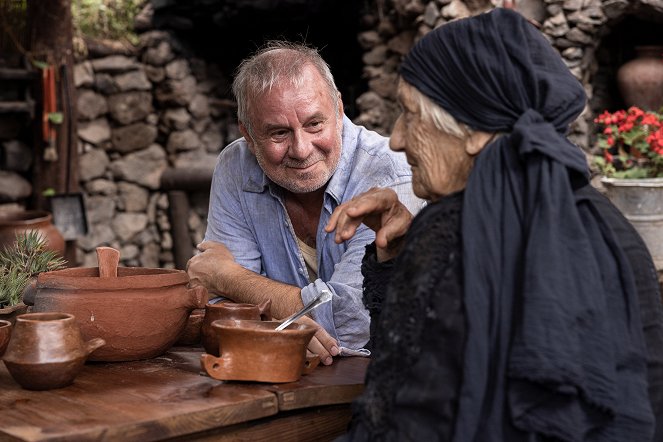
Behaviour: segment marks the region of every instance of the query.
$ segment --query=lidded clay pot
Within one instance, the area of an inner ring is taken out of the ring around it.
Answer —
[[[89,354],[98,348],[104,345],[105,341],[100,338],[94,338],[86,342],[82,337],[77,323],[73,315],[62,313],[54,312],[52,313],[30,313],[21,315],[17,318],[9,345],[3,359],[8,371],[18,384],[28,390],[45,390],[65,387],[73,382],[75,378],[81,370]]]
[[[220,358],[205,353],[201,357],[201,367],[213,378],[221,380],[253,381],[274,383],[293,382],[298,380],[302,375],[310,372],[320,363],[318,354],[307,358],[306,349],[317,329],[307,324],[294,323],[282,330],[274,330],[281,323],[277,321],[228,320],[215,320],[211,327],[217,331],[220,344]]]
[[[205,308],[205,315],[202,323],[201,332],[201,340],[206,353],[219,357],[219,341],[217,329],[212,328],[212,323],[217,320],[245,320],[268,321],[272,319],[270,311],[271,309],[271,299],[268,299],[257,305],[245,303],[221,302],[214,304],[207,304]]]
[[[118,267],[119,251],[106,247],[98,247],[99,268],[73,268],[41,273],[38,277],[35,289],[33,312],[59,311],[76,315],[84,339],[99,336],[106,340],[106,345],[90,355],[89,360],[100,361],[126,361],[151,358],[161,355],[171,347],[183,331],[190,312],[196,308],[203,308],[208,299],[207,290],[203,287],[188,288],[189,278],[186,272],[179,270],[143,268]]]

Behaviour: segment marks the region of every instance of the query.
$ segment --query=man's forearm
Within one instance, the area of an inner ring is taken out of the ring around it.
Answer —
[[[222,275],[217,275],[215,282],[216,287],[220,293],[236,302],[258,304],[267,299],[272,299],[271,310],[273,317],[283,319],[304,307],[301,299],[300,288],[273,280],[244,268],[238,264],[229,271],[224,271]]]

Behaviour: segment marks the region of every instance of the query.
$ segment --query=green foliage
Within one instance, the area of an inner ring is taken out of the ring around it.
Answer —
[[[133,29],[135,17],[140,11],[146,0],[72,0],[72,15],[74,27],[78,32],[89,37],[117,40],[126,40],[134,44],[138,44],[138,38]]]
[[[0,253],[0,305],[7,305],[12,306],[18,304],[21,300],[22,293],[32,277],[36,276],[41,272],[61,269],[66,265],[66,261],[58,256],[55,252],[46,249],[46,241],[39,232],[35,230],[17,234],[14,244]]]

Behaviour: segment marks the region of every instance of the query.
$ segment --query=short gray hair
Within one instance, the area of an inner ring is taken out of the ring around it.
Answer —
[[[475,131],[465,124],[460,122],[440,106],[418,90],[417,88],[406,82],[403,82],[411,88],[412,96],[423,118],[429,118],[437,129],[462,139],[469,137]]]
[[[301,44],[278,40],[273,40],[268,42],[238,66],[232,86],[233,93],[237,102],[237,118],[247,129],[251,135],[252,131],[249,116],[250,108],[255,98],[272,89],[274,85],[282,81],[288,81],[294,86],[300,86],[304,67],[311,65],[316,68],[324,80],[335,107],[338,107],[338,90],[336,86],[328,64],[323,60],[317,49]]]

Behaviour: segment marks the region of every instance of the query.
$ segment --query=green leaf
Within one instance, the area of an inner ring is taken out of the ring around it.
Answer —
[[[60,112],[50,112],[52,113],[48,113],[48,119],[51,123],[56,124],[62,124],[64,117],[62,113]]]
[[[36,68],[44,70],[45,69],[49,67],[49,65],[48,63],[36,60],[33,60],[33,64]]]

